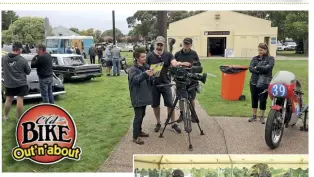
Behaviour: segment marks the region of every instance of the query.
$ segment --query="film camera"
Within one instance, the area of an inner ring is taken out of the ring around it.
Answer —
[[[172,114],[177,104],[181,105],[182,109],[182,120],[179,119],[175,122],[184,121],[184,130],[188,133],[189,141],[189,150],[192,151],[193,149],[191,142],[190,134],[192,130],[192,124],[191,126],[192,118],[192,114],[194,117],[193,123],[197,123],[201,135],[204,135],[204,133],[200,126],[200,122],[198,118],[197,114],[191,102],[189,91],[196,89],[199,85],[199,81],[205,84],[207,76],[206,72],[202,75],[201,75],[203,67],[197,64],[193,64],[192,68],[176,67],[172,67],[170,70],[170,74],[173,78],[175,84],[168,84],[161,86],[161,85],[157,87],[162,87],[172,85],[176,85],[175,92],[176,92],[174,101],[171,109],[165,122],[165,125],[159,137],[163,138],[163,134],[167,125],[171,124],[174,122],[169,122]]]

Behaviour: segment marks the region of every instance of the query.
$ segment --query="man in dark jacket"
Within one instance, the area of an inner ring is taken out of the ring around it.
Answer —
[[[95,64],[96,49],[94,45],[92,45],[89,49],[90,60],[91,64]]]
[[[130,68],[128,73],[129,87],[131,100],[135,115],[133,123],[133,142],[141,145],[145,142],[139,138],[142,137],[148,137],[149,135],[142,131],[142,125],[143,119],[145,115],[146,107],[147,105],[151,105],[152,99],[150,88],[150,77],[153,73],[145,63],[146,61],[146,53],[145,49],[141,48],[137,48],[134,53],[135,58],[134,65]]]
[[[53,79],[52,56],[48,53],[47,53],[45,45],[41,44],[39,44],[36,50],[38,54],[32,61],[31,66],[32,68],[36,68],[39,79],[41,93],[43,100],[44,103],[49,103],[54,104],[54,98],[52,89]]]
[[[27,75],[29,75],[31,71],[31,69],[26,59],[21,56],[22,49],[23,45],[19,42],[14,42],[13,45],[12,52],[8,54],[2,58],[2,68],[4,81],[6,101],[5,100],[4,113],[4,120],[8,120],[8,115],[11,107],[14,96],[17,96],[17,116],[18,118],[22,115],[23,111],[23,97],[27,95],[28,94]]]

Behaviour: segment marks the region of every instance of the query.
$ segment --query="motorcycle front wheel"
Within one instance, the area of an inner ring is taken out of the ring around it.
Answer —
[[[271,110],[269,113],[266,124],[265,129],[265,139],[266,143],[269,148],[274,149],[278,147],[281,141],[283,134],[284,129],[283,120],[282,116],[280,112],[276,110]]]

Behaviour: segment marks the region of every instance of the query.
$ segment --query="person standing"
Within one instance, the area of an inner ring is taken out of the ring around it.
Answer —
[[[191,38],[185,38],[183,41],[183,48],[179,51],[175,53],[175,58],[178,62],[178,64],[184,67],[188,67],[189,68],[193,66],[191,65],[196,65],[201,66],[201,64],[197,53],[195,52],[197,51],[192,50],[192,44],[193,42]],[[189,91],[188,96],[189,94],[189,99],[193,107],[195,108],[196,89],[193,89]],[[182,120],[183,116],[183,105],[180,105],[180,121]],[[192,111],[191,113],[191,121],[195,123],[196,121],[196,116]],[[192,81],[190,85],[188,87],[198,83],[195,82],[197,81]]]
[[[52,62],[52,58],[50,54],[48,53],[47,53],[45,45],[41,44],[40,43],[37,47],[36,51],[38,55],[34,57],[31,63],[31,67],[37,69],[37,74],[39,78],[40,89],[42,98],[44,103],[49,103],[54,104],[54,98],[52,89],[53,81],[53,70],[52,66],[53,66]]]
[[[5,94],[6,98],[4,108],[4,115],[3,119],[8,121],[8,117],[11,106],[15,95],[17,98],[17,116],[18,118],[22,115],[23,111],[23,102],[24,96],[28,95],[27,75],[29,75],[31,71],[31,69],[29,65],[27,60],[23,57],[21,56],[23,45],[19,42],[14,42],[12,47],[12,51],[2,58],[2,67],[4,83]]]
[[[113,76],[117,76],[115,75],[119,76],[120,74],[120,68],[121,68],[120,64],[120,60],[121,56],[120,49],[115,45],[114,44],[111,54],[112,53],[113,70]]]
[[[77,47],[75,47],[75,52],[77,55],[81,55],[80,49]]]
[[[112,61],[112,54],[111,52],[112,46],[107,46],[105,51],[106,61],[106,68],[107,76],[110,76],[111,75]]]
[[[101,64],[101,60],[103,56],[103,50],[102,46],[98,46],[97,50],[98,60],[98,64]]]
[[[150,88],[150,77],[154,74],[150,69],[149,71],[149,66],[145,64],[146,60],[146,53],[145,49],[141,48],[137,48],[134,52],[135,59],[134,61],[134,65],[129,69],[128,76],[129,89],[132,105],[134,109],[134,115],[135,113],[133,124],[133,142],[140,145],[145,144],[141,137],[149,137],[149,135],[142,130],[143,117],[145,117],[146,107],[147,105],[151,105],[152,99]]]
[[[261,124],[265,124],[265,120],[264,115],[266,108],[268,93],[264,91],[267,89],[272,78],[272,71],[275,64],[275,62],[274,58],[270,55],[268,46],[264,43],[260,43],[258,46],[258,52],[259,52],[258,56],[253,57],[250,64],[249,71],[252,73],[250,81],[250,87],[252,104],[252,108],[253,116],[248,120],[249,122],[256,121],[257,117],[257,113],[258,103],[259,103],[260,112],[260,116],[259,116]]]
[[[90,60],[91,64],[95,64],[96,49],[94,45],[92,45],[89,49]]]
[[[152,106],[153,110],[157,123],[155,128],[155,132],[159,132],[161,128],[160,111],[160,102],[161,94],[164,100],[164,104],[167,108],[169,113],[172,107],[173,96],[172,94],[171,87],[158,87],[158,85],[168,84],[171,83],[171,80],[167,73],[171,65],[176,67],[177,63],[172,53],[164,51],[165,38],[161,36],[157,36],[155,44],[154,51],[150,53],[147,57],[147,63],[148,65],[157,64],[162,64],[163,66],[161,71],[160,72],[159,76],[154,75],[154,81],[152,87],[152,91],[153,101]],[[181,133],[180,129],[176,123],[172,123],[174,124],[170,127],[177,133]],[[175,122],[175,112],[173,111],[171,118],[172,122]]]

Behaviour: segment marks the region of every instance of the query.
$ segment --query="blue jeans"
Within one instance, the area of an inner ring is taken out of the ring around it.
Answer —
[[[121,66],[120,65],[120,58],[113,58],[112,62],[113,60],[113,74],[115,75],[116,74],[120,74],[120,70]]]
[[[48,77],[50,78],[39,79],[40,89],[42,98],[44,103],[49,103],[54,104],[54,98],[52,89],[53,79],[52,77]]]

